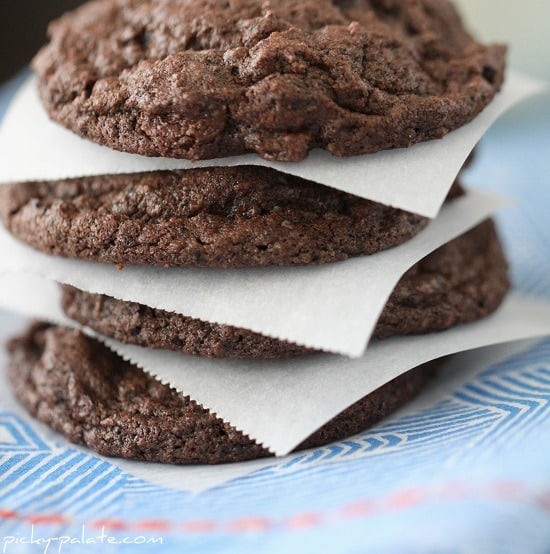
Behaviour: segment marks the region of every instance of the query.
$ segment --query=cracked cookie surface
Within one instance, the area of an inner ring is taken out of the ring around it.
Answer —
[[[493,98],[503,81],[505,48],[499,45],[484,46],[475,42],[465,30],[455,8],[446,0],[95,0],[51,23],[48,43],[34,59],[42,100],[51,118],[84,137],[118,150],[153,156],[204,159],[254,152],[268,160],[301,161],[312,148],[323,148],[340,157],[405,146],[440,137],[473,119]]]

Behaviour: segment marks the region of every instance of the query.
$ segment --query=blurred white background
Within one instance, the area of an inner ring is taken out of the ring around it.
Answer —
[[[480,39],[486,42],[492,41],[505,42],[510,46],[509,58],[512,66],[536,75],[550,79],[550,0],[453,0],[461,12],[469,29]]]

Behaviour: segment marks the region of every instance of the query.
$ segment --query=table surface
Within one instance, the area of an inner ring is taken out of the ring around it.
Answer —
[[[0,552],[43,552],[49,538],[51,552],[250,552],[417,552],[519,552],[548,552],[550,541],[550,339],[477,372],[473,357],[464,357],[441,377],[448,385],[427,393],[410,407],[367,432],[341,443],[272,461],[262,469],[196,495],[150,484],[125,472],[107,460],[73,448],[10,407],[0,405]],[[482,141],[477,162],[467,175],[467,183],[516,196],[518,202],[499,216],[499,225],[512,265],[512,277],[518,290],[550,300],[550,228],[547,215],[550,196],[550,103],[547,95],[519,107],[502,119]],[[0,338],[4,338],[22,323],[15,316],[0,313]],[[0,118],[17,83],[7,85],[0,91]],[[462,379],[453,381],[458,371]]]

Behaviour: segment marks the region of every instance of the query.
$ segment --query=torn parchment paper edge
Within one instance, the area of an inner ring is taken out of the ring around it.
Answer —
[[[0,182],[60,179],[70,177],[104,174],[129,173],[167,169],[185,169],[213,166],[257,165],[270,167],[365,198],[432,218],[437,215],[451,186],[463,163],[477,142],[500,115],[518,103],[547,89],[547,84],[516,72],[511,71],[504,85],[503,90],[483,112],[470,123],[450,133],[442,139],[421,143],[406,149],[391,150],[362,156],[338,158],[320,150],[313,151],[306,160],[298,163],[275,163],[264,160],[255,154],[195,162],[180,160],[147,157],[115,151],[81,138],[49,120],[39,100],[34,78],[30,78],[15,97],[0,128],[0,152],[3,158],[0,168]]]
[[[277,421],[276,433],[262,429],[258,413],[265,410],[265,404],[259,402],[246,421],[239,416],[240,405],[249,401],[241,398],[231,411],[206,398],[204,391],[193,393],[193,399],[278,456],[282,456],[289,453],[314,432],[351,405],[395,378],[420,365],[449,355],[492,345],[542,337],[550,334],[550,304],[511,294],[496,313],[483,320],[444,331],[446,337],[436,334],[396,338],[377,342],[357,361],[337,356],[320,355],[311,363],[319,362],[323,356],[331,356],[332,372],[339,373],[338,378],[326,390],[328,397],[318,398],[308,385],[307,394],[317,398],[315,404],[306,414],[301,414],[300,401],[287,405],[287,413],[292,415],[285,421],[281,421],[278,414],[262,414],[263,423],[271,426],[273,421]],[[363,362],[363,370],[371,370],[376,366],[376,374],[370,375],[370,385],[358,394],[360,380],[357,374],[351,378],[353,392],[343,400],[339,399],[330,410],[325,412],[322,418],[316,417],[315,424],[309,417],[307,428],[298,434],[291,435],[289,431],[291,422],[297,420],[305,421],[320,404],[327,403],[338,390],[338,386],[346,376],[338,363]],[[155,363],[145,363],[143,353],[137,351],[149,349],[121,344],[108,338],[105,343],[125,359],[146,370],[152,375],[181,392],[188,387],[188,379],[178,375],[176,366],[170,363],[167,372],[154,371]],[[220,389],[223,395],[234,395],[246,385],[246,381],[242,381],[240,386],[236,387],[236,380],[232,377],[221,384]],[[505,318],[516,328],[508,334],[495,332],[497,323],[501,323]],[[277,391],[281,381],[277,378],[272,380],[269,392]],[[275,403],[281,403],[281,395],[277,392]],[[175,359],[174,353],[169,351],[170,362]],[[308,380],[303,374],[299,380]],[[292,371],[302,371],[299,366]],[[397,357],[401,357],[401,362],[397,364]],[[228,385],[228,380],[233,386],[232,390]],[[149,350],[145,356],[152,356]],[[216,378],[219,385],[219,371]],[[254,391],[254,385],[247,385]]]

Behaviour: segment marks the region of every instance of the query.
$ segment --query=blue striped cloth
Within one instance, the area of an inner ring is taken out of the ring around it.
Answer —
[[[43,438],[29,422],[0,406],[0,552],[168,552],[189,553],[302,552],[374,553],[458,552],[509,553],[550,552],[550,339],[477,372],[469,372],[468,357],[463,358],[462,378],[453,385],[453,373],[443,377],[443,385],[405,411],[357,437],[327,447],[275,460],[255,472],[199,494],[170,490],[143,482],[108,462],[68,446],[64,441]],[[546,219],[550,197],[550,104],[547,97],[537,99],[507,115],[484,139],[477,164],[468,173],[469,182],[519,197],[519,204],[501,214],[499,224],[513,266],[512,273],[517,289],[550,299],[550,227]],[[12,82],[0,93],[0,116],[17,84]],[[13,317],[0,315],[0,334],[4,337],[11,329]]]

